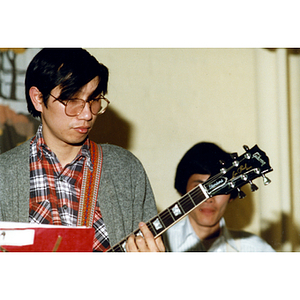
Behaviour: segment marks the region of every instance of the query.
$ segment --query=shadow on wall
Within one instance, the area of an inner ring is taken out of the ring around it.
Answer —
[[[236,230],[242,230],[246,227],[251,224],[252,219],[254,212],[254,202],[252,194],[248,185],[247,185],[242,188],[242,189],[246,195],[246,197],[242,199],[239,199],[238,197],[228,204],[224,217],[225,218],[227,227]]]
[[[277,217],[278,221],[272,222],[267,222],[264,224],[264,228],[259,235],[269,244],[277,251],[283,251],[283,244],[289,244],[291,248],[291,251],[300,251],[300,229],[293,221],[292,216],[283,213]],[[227,227],[234,230],[244,230],[244,228],[251,224],[255,209],[254,204],[252,193],[248,185],[242,188],[247,196],[243,199],[238,198],[231,202],[228,206],[224,216],[225,218]]]
[[[0,105],[0,153],[3,153],[11,149],[24,142],[28,139],[32,137],[35,133],[41,121],[35,119],[30,115],[18,114],[7,106]]]
[[[124,148],[129,149],[131,145],[130,144],[131,139],[132,127],[125,119],[121,118],[119,114],[114,111],[113,109],[109,108],[103,115],[99,115],[89,135],[90,139],[97,143],[107,143],[116,145]]]
[[[261,233],[261,237],[267,241],[274,249],[278,251],[282,251],[282,245],[287,244],[291,245],[291,251],[300,251],[300,228],[293,222],[293,218],[289,215],[282,212],[279,217],[277,222],[268,222],[266,228]]]

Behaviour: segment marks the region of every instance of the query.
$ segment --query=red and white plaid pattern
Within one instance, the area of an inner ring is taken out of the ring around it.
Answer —
[[[85,142],[80,151],[74,160],[63,168],[59,162],[56,156],[47,146],[44,141],[42,134],[42,125],[40,125],[36,135],[31,144],[30,151],[30,197],[29,222],[71,226],[76,226],[77,222],[80,192],[83,175],[83,169],[85,162],[92,171],[91,156],[89,149],[89,139]],[[93,249],[95,251],[106,251],[109,247],[109,240],[106,228],[102,218],[99,206],[97,202],[93,226],[95,230],[95,235]]]

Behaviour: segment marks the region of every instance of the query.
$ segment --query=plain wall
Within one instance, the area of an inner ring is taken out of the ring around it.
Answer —
[[[135,154],[142,162],[148,174],[156,198],[158,209],[162,210],[180,198],[173,186],[176,167],[179,161],[186,151],[197,142],[204,141],[216,142],[227,151],[232,152],[244,153],[243,145],[253,146],[257,143],[255,81],[255,49],[249,49],[99,49],[88,49],[97,59],[108,67],[110,72],[108,98],[111,102],[109,110],[106,114],[100,117],[99,124],[93,129],[94,136],[100,135],[99,141],[115,143],[126,148]],[[256,232],[258,228],[255,223],[255,196],[246,189],[248,197],[242,200],[237,200],[231,204],[227,224],[234,227],[245,228]]]

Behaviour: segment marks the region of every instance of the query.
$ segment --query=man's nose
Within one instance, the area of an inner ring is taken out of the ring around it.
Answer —
[[[91,120],[92,118],[92,114],[90,104],[91,106],[90,102],[85,102],[85,105],[82,111],[78,116],[79,119]]]
[[[208,203],[213,203],[215,201],[214,197],[212,197],[207,200],[205,201]]]

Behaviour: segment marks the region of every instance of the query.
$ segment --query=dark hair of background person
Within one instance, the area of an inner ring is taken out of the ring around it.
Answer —
[[[184,155],[177,166],[175,178],[175,189],[182,195],[188,193],[186,189],[189,178],[194,174],[205,174],[211,177],[219,173],[222,166],[221,161],[225,162],[226,165],[232,162],[231,155],[220,148],[220,147],[213,143],[207,142],[200,142],[188,150]],[[237,197],[237,192],[235,189],[231,194],[231,198],[233,199]]]

